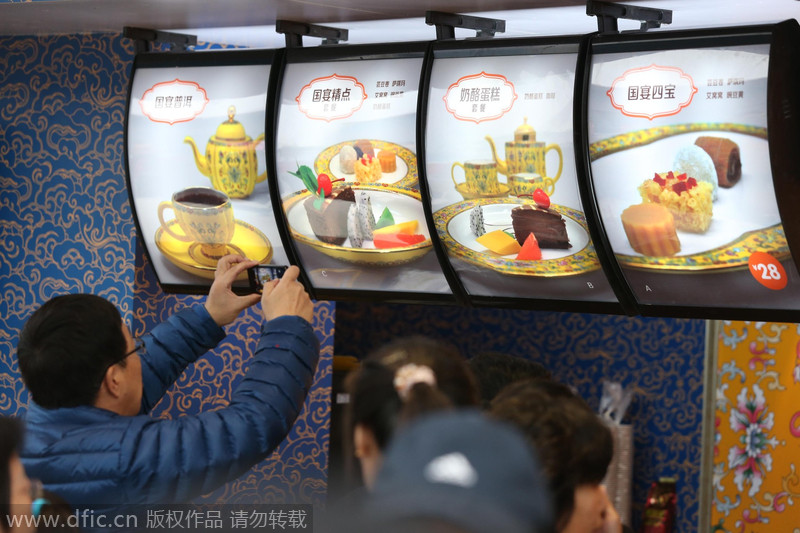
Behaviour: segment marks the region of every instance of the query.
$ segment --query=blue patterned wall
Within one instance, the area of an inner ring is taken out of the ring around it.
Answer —
[[[53,295],[74,292],[90,292],[104,296],[116,304],[136,335],[143,333],[177,309],[198,301],[201,297],[165,295],[157,285],[136,236],[125,185],[123,128],[128,78],[133,58],[133,42],[114,34],[41,37],[0,37],[0,329],[0,414],[24,414],[28,400],[14,355],[18,334],[29,314]],[[267,503],[281,502],[316,503],[324,502],[329,428],[331,366],[334,305],[326,302],[317,304],[314,326],[323,346],[323,357],[305,411],[278,451],[243,477],[209,496],[210,500]],[[184,373],[155,410],[155,416],[172,417],[220,407],[226,403],[254,348],[261,316],[251,309],[230,326],[224,343]]]
[[[599,404],[603,380],[616,381],[636,392],[625,421],[634,427],[633,499],[632,517],[634,528],[638,530],[649,485],[663,475],[678,479],[678,520],[676,531],[697,531],[699,507],[705,325],[704,321],[531,311],[337,302],[335,354],[362,357],[389,339],[417,333],[444,340],[456,346],[468,357],[483,351],[496,351],[529,358],[544,364],[558,380],[573,386],[596,409]]]

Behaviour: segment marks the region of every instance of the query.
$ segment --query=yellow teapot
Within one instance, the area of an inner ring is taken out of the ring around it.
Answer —
[[[554,185],[560,176],[563,166],[563,157],[560,146],[556,144],[547,144],[536,141],[536,133],[533,127],[527,124],[527,117],[525,117],[523,124],[515,130],[514,142],[505,142],[505,149],[506,161],[499,159],[493,139],[488,135],[484,138],[489,142],[493,157],[497,165],[497,171],[509,177],[518,174],[537,174],[542,177],[548,177]],[[554,176],[550,176],[546,170],[546,153],[552,150],[556,151],[559,159],[558,168]]]
[[[263,133],[253,140],[245,134],[244,126],[234,119],[236,108],[231,105],[228,109],[228,120],[219,125],[214,136],[209,139],[206,148],[205,157],[202,157],[193,139],[189,136],[185,137],[184,142],[191,145],[198,170],[211,180],[213,188],[223,192],[232,198],[246,198],[253,192],[255,184],[262,182],[266,179],[266,172],[257,175],[257,160],[255,146],[266,137]]]

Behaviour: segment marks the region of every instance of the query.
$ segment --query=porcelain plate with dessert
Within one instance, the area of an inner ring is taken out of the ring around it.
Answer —
[[[562,215],[564,219],[571,247],[567,249],[542,249],[542,260],[516,260],[514,255],[500,256],[488,250],[478,242],[470,226],[470,213],[473,208],[479,207],[483,210],[484,225],[487,232],[499,229],[512,231],[511,210],[530,201],[514,198],[485,198],[469,200],[450,205],[434,213],[434,220],[440,238],[450,254],[472,264],[510,275],[553,277],[579,274],[599,269],[600,265],[591,242],[583,213],[565,206],[551,205],[550,209]]]
[[[416,187],[418,183],[418,169],[416,155],[409,149],[391,142],[375,140],[370,140],[376,156],[383,150],[390,150],[396,154],[396,169],[391,172],[383,172],[380,179],[375,183],[393,185],[399,187]],[[327,148],[318,155],[314,164],[314,169],[317,174],[325,173],[337,179],[342,178],[349,182],[358,181],[353,173],[345,173],[339,162],[339,153],[344,146],[353,145],[357,140],[351,140],[338,143]]]
[[[771,252],[778,258],[789,253],[782,227],[772,182],[766,129],[741,125],[719,125],[699,123],[661,127],[629,133],[595,143],[590,148],[594,187],[607,235],[618,260],[623,264],[643,268],[674,270],[696,270],[746,266],[751,251]],[[629,243],[620,219],[623,209],[643,201],[637,188],[646,180],[672,169],[675,154],[684,147],[691,146],[700,136],[716,136],[731,140],[738,145],[741,162],[741,179],[730,188],[718,187],[716,200],[712,204],[711,224],[703,234],[677,230],[681,251],[670,257],[645,256],[635,251]]]
[[[386,206],[390,210],[396,223],[418,221],[418,233],[426,237],[423,242],[404,247],[376,249],[371,241],[365,241],[362,248],[353,248],[347,239],[342,245],[338,245],[322,242],[315,235],[311,227],[306,210],[303,205],[304,201],[309,198],[309,192],[305,190],[297,192],[284,199],[283,204],[292,236],[297,241],[307,245],[324,254],[346,262],[365,265],[386,266],[401,264],[416,260],[432,250],[432,244],[424,216],[424,212],[419,193],[412,189],[374,185],[351,185],[357,195],[361,191],[368,191],[374,216],[378,219]]]

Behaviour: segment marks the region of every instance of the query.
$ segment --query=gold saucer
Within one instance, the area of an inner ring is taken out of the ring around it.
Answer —
[[[510,192],[510,187],[506,184],[502,183],[498,183],[499,189],[496,193],[478,193],[467,190],[466,182],[463,182],[456,185],[456,189],[462,196],[465,200],[469,200],[483,198],[494,198],[507,197]]]
[[[169,235],[162,226],[155,232],[155,243],[159,250],[175,265],[185,271],[204,278],[213,279],[218,259],[210,257],[202,252],[200,244],[195,242],[183,242]],[[262,232],[249,224],[236,219],[235,229],[231,243],[227,247],[227,254],[238,254],[261,263],[267,263],[271,260],[273,251],[270,241]],[[184,234],[176,220],[171,220],[169,224],[169,230],[179,235]],[[246,271],[237,278],[241,280],[247,279]]]

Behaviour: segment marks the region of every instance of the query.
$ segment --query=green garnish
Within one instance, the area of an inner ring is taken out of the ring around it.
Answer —
[[[289,171],[289,173],[301,179],[309,192],[317,197],[314,202],[314,207],[318,210],[322,208],[325,198],[325,194],[323,190],[319,188],[317,178],[312,169],[305,165],[298,165],[298,168],[296,172]]]
[[[298,166],[297,172],[288,171],[289,173],[301,179],[308,190],[313,194],[317,194],[318,185],[316,176],[311,168],[305,165],[301,165],[303,166]]]
[[[320,190],[319,192],[319,196],[315,199],[314,203],[314,207],[318,210],[320,210],[321,209],[324,202],[325,196],[324,190]]]
[[[394,219],[391,213],[388,209],[388,207],[385,207],[380,216],[376,224],[375,228],[378,229],[388,226],[394,225],[395,223]]]

